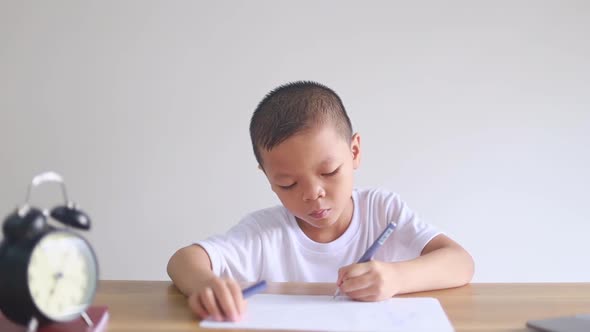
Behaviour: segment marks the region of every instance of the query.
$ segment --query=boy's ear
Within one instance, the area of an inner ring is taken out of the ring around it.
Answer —
[[[360,165],[361,154],[360,141],[360,136],[357,132],[352,136],[351,143],[351,149],[353,160],[353,169],[357,169]]]

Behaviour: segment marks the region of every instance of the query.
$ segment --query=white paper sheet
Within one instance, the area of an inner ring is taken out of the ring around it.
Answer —
[[[201,322],[201,327],[205,328],[262,329],[287,330],[326,331],[427,331],[452,332],[453,328],[437,299],[431,298],[394,298],[379,302],[361,302],[353,301],[345,297],[339,297],[335,300],[330,296],[311,296],[289,295],[259,294],[248,299],[248,310],[240,322],[218,322],[207,320]]]

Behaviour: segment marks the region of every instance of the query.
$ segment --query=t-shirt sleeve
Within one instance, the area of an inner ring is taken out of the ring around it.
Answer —
[[[419,218],[397,194],[391,194],[386,198],[388,220],[394,220],[398,223],[395,230],[392,234],[392,238],[390,242],[392,247],[391,252],[395,261],[399,261],[413,259],[420,256],[423,249],[434,237],[443,233],[434,226],[424,222]]]
[[[260,228],[256,220],[249,216],[247,216],[225,234],[211,236],[207,239],[194,243],[200,246],[208,253],[214,274],[220,277],[226,277],[245,282],[257,280],[260,274],[261,268],[259,263],[261,260],[262,248],[260,234]]]

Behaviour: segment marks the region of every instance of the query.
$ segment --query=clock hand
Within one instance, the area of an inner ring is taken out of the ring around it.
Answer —
[[[63,279],[64,274],[63,273],[64,270],[70,254],[69,250],[64,256],[60,269],[53,275],[54,281],[53,285],[49,293],[51,297],[55,292],[58,282],[62,279]]]
[[[61,272],[56,272],[53,277],[55,281],[54,282],[52,287],[49,293],[50,297],[51,296],[54,294],[58,281],[62,279],[63,277],[63,273]]]

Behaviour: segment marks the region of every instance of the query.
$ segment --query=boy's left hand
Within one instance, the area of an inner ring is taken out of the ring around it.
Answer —
[[[400,291],[400,279],[398,270],[394,263],[387,263],[373,260],[368,262],[348,265],[339,269],[337,284],[341,292],[355,300],[362,301],[379,301],[390,298]]]

